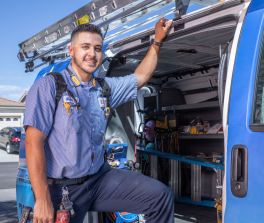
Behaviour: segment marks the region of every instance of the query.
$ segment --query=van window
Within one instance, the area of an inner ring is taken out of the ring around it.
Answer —
[[[14,135],[14,131],[12,130],[11,129],[9,133],[10,137],[13,137]]]
[[[253,120],[253,124],[264,124],[264,42],[263,40],[262,45],[260,51],[259,63],[257,72],[256,85],[255,94],[254,107]]]
[[[16,132],[16,137],[21,138],[21,132]]]
[[[10,118],[6,118],[6,121],[11,121],[11,119]]]

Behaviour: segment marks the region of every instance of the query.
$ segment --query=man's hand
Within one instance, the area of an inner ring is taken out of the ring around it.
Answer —
[[[164,18],[162,18],[156,23],[155,28],[155,38],[154,40],[158,42],[162,42],[163,40],[166,36],[168,31],[172,24],[172,21],[169,21],[166,25],[165,27],[164,25],[168,20]]]
[[[138,85],[138,90],[148,83],[149,80],[152,76],[155,70],[157,65],[160,48],[161,47],[152,44],[146,56],[135,71],[134,73],[137,77]],[[163,40],[166,36],[168,31],[172,24],[172,21],[168,22],[166,26],[164,28],[164,22],[165,24],[168,20],[164,18],[162,18],[156,23],[155,30],[155,36],[154,41],[158,42],[162,42]]]
[[[54,223],[54,210],[53,205],[51,201],[51,199],[45,199],[43,200],[36,200],[36,203],[34,207],[34,216],[33,223]]]

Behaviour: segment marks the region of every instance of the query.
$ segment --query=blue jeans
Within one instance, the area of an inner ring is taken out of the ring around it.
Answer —
[[[169,187],[156,180],[146,176],[141,173],[122,169],[110,169],[108,163],[105,163],[98,172],[82,184],[68,186],[69,193],[69,197],[73,205],[76,216],[69,221],[72,223],[83,223],[84,218],[87,211],[106,212],[127,212],[137,214],[144,214],[145,216],[146,223],[174,223],[174,204],[173,193]],[[55,212],[57,209],[57,205],[60,204],[62,197],[62,185],[49,185],[51,196]]]

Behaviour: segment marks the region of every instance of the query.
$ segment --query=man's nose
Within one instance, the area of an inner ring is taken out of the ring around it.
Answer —
[[[95,57],[96,53],[95,55],[95,49],[92,47],[91,47],[88,52],[88,56],[91,58]]]

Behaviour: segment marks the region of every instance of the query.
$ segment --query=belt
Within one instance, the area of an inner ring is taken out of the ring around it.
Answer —
[[[50,178],[48,177],[47,179],[48,185],[63,185],[65,181],[66,186],[67,185],[81,184],[83,183],[90,178],[91,178],[92,175],[88,175],[83,177],[70,179],[65,178],[67,179],[62,179]]]

